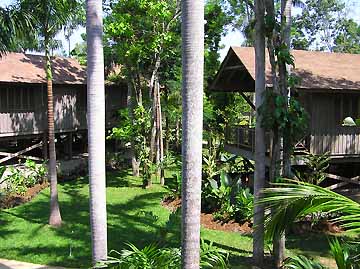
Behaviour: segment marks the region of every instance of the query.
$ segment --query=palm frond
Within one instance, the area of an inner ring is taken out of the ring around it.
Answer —
[[[284,262],[283,269],[325,269],[325,267],[319,263],[302,255],[297,255],[299,256],[291,257],[287,258]]]
[[[259,203],[265,205],[266,210],[265,225],[268,237],[272,238],[277,234],[282,234],[296,221],[310,214],[322,212],[327,213],[337,213],[337,217],[333,217],[329,220],[338,223],[348,232],[360,232],[360,204],[340,194],[334,192],[325,188],[307,183],[290,180],[284,182],[274,184],[272,188],[268,188],[263,191],[263,197]]]

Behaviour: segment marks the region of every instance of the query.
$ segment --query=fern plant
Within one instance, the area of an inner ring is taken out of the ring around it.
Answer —
[[[96,264],[94,268],[103,268],[126,269],[177,269],[181,268],[181,252],[180,248],[159,248],[156,244],[151,244],[141,249],[130,243],[127,243],[127,248],[119,252],[113,250],[111,251],[107,261],[103,261]],[[213,268],[224,269],[228,268],[228,254],[224,251],[219,249],[211,243],[207,243],[202,240],[201,245],[200,268],[208,269]]]

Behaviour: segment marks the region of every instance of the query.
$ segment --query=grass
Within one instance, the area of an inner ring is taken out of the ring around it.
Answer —
[[[40,264],[55,265],[77,268],[89,268],[91,259],[90,231],[89,224],[88,183],[85,178],[74,181],[59,184],[59,196],[62,216],[65,224],[60,228],[54,229],[47,225],[49,210],[49,189],[45,189],[34,199],[28,203],[12,209],[0,211],[0,258],[12,259]],[[156,183],[151,189],[141,189],[141,179],[131,177],[127,171],[122,173],[112,173],[107,176],[107,201],[109,250],[114,249],[119,250],[123,248],[127,242],[131,242],[140,247],[155,241],[161,241],[160,230],[164,225],[169,215],[169,211],[161,206],[160,202],[165,193],[164,189]],[[230,252],[230,260],[233,265],[232,268],[247,269],[251,255],[252,241],[251,237],[238,234],[202,229],[202,237],[207,240],[213,241],[216,245]],[[309,253],[316,257],[329,256],[327,248],[327,240],[310,240],[305,253]],[[303,239],[295,238],[290,241],[289,247],[291,252],[299,252],[299,244],[303,243]]]

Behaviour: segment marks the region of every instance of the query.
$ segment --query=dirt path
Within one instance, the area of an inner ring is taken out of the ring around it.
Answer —
[[[11,260],[0,259],[0,269],[65,269],[67,268],[59,267],[54,267],[43,265],[39,265],[22,262]]]

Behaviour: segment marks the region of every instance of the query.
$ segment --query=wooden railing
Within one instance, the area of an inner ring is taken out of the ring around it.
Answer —
[[[360,127],[350,127],[340,126],[331,130],[319,132],[315,132],[310,135],[310,152],[316,154],[322,154],[328,152],[333,156],[353,156],[360,155]]]
[[[244,149],[253,152],[255,152],[255,128],[251,128],[248,126],[232,126],[226,128],[225,138],[226,144]],[[270,140],[269,133],[265,135],[266,146],[267,152],[270,150]]]
[[[295,153],[298,154],[303,154],[307,152],[314,154],[322,154],[329,153],[332,157],[352,156],[352,157],[356,156],[360,157],[360,127],[343,127],[341,126],[325,132],[319,133],[313,131],[310,135],[304,137],[296,144]],[[226,144],[232,146],[240,148],[248,151],[255,152],[255,129],[248,126],[230,126],[226,128],[225,139]],[[266,148],[268,153],[270,150],[270,135],[268,132],[265,136]]]

